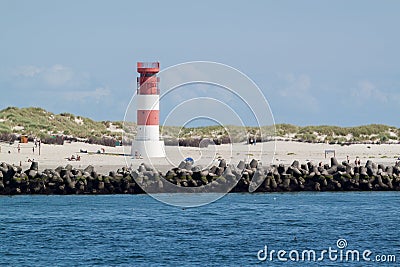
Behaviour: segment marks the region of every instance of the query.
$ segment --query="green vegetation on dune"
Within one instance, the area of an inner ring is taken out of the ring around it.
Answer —
[[[288,124],[277,124],[276,126],[275,124],[276,130],[276,134],[279,136],[283,136],[291,134],[296,133],[299,131],[299,127],[294,125]]]
[[[289,124],[276,124],[275,127],[271,126],[255,127],[227,126],[212,126],[193,128],[169,127],[165,126],[162,132],[164,135],[177,136],[180,138],[190,138],[197,137],[206,138],[229,137],[235,142],[241,142],[245,141],[248,134],[255,137],[257,141],[266,140],[270,137],[274,136],[288,140],[307,142],[327,142],[333,144],[337,144],[365,142],[379,142],[383,143],[400,141],[400,129],[390,126],[378,124],[374,124],[352,127],[344,127],[323,125],[319,126],[297,126]]]
[[[215,126],[195,127],[161,126],[160,129],[161,135],[167,140],[178,140],[202,139],[207,138],[215,140],[220,140],[236,142],[244,142],[250,137],[258,141],[256,142],[268,140],[275,137],[280,139],[307,142],[323,142],[344,144],[347,143],[370,142],[379,142],[383,143],[400,141],[400,129],[392,126],[377,124],[366,125],[353,127],[344,127],[323,125],[319,126],[297,126],[289,124],[277,124],[274,126],[252,127],[236,126]],[[114,122],[108,121],[97,122],[87,118],[68,113],[54,114],[43,109],[34,107],[23,108],[10,107],[0,111],[0,134],[22,134],[42,138],[46,138],[52,135],[61,135],[85,139],[98,140],[107,137],[111,137],[120,140],[122,139],[121,129],[130,133],[125,135],[126,142],[135,137],[136,124],[119,121]]]
[[[286,137],[290,135],[293,135],[295,139],[299,139],[305,141],[316,141],[334,143],[342,143],[349,142],[351,143],[373,141],[371,142],[384,142],[400,140],[400,129],[396,128],[396,127],[379,124],[374,124],[352,127],[344,127],[323,125],[319,126],[306,126],[302,127],[285,124],[276,124],[277,136]]]
[[[10,107],[0,111],[0,133],[12,133],[35,136],[41,138],[45,138],[51,135],[56,135],[60,134],[68,136],[72,136],[78,138],[100,138],[104,136],[110,136],[117,137],[118,135],[107,130],[107,122],[97,122],[85,117],[78,116],[68,113],[55,114],[40,108],[35,107],[25,108]]]
[[[363,135],[371,135],[378,134],[389,131],[391,128],[390,126],[377,124],[370,124],[372,125],[367,125],[355,127],[347,127],[329,126],[325,125],[319,126],[306,126],[300,128],[299,133],[313,133],[315,132],[320,134],[329,136],[338,135],[345,136],[349,134],[353,135],[355,137],[359,137]],[[397,130],[396,128],[392,127],[392,128]]]
[[[253,127],[247,127],[239,126],[227,125],[225,126],[215,126],[193,127],[188,128],[184,127],[170,126],[165,126],[161,127],[161,132],[162,136],[167,137],[172,137],[182,139],[196,138],[199,139],[210,138],[208,139],[230,140],[233,142],[245,142],[249,135],[254,136],[258,136],[260,141],[262,135],[264,140],[275,135],[275,129],[273,126]]]

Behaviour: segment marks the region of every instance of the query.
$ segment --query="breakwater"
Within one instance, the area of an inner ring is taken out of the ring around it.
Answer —
[[[194,166],[189,162],[182,162],[179,166],[164,173],[159,172],[143,163],[137,169],[121,168],[106,175],[97,173],[93,166],[89,166],[83,169],[77,169],[70,165],[38,171],[38,163],[34,161],[28,170],[2,162],[0,166],[0,195],[37,194],[138,194],[146,192],[174,192],[174,188],[187,188],[189,192],[249,192],[256,188],[255,192],[285,192],[308,191],[376,191],[393,190],[400,191],[400,163],[387,166],[375,163],[369,160],[363,166],[345,163],[339,163],[335,158],[331,158],[330,164],[316,164],[308,162],[302,164],[298,161],[294,161],[291,165],[272,165],[264,166],[254,159],[247,163],[241,161],[236,165],[228,164],[222,159],[215,165],[204,169],[199,166]]]

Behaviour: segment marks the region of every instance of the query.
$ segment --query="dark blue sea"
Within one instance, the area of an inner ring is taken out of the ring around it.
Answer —
[[[28,196],[0,197],[0,266],[277,266],[400,266],[400,192],[349,192],[345,193],[310,193],[230,194],[215,202],[201,207],[184,209],[163,204],[146,195],[64,196]],[[316,255],[314,261],[311,249]]]

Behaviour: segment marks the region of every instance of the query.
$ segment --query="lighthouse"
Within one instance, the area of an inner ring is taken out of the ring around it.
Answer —
[[[159,77],[156,76],[159,71],[159,62],[137,62],[137,71],[140,75],[137,79],[137,94],[136,98],[137,104],[137,133],[135,138],[132,143],[131,155],[135,157],[141,157],[139,156],[150,158],[161,157],[165,157],[165,151],[164,142],[160,140],[159,133]]]

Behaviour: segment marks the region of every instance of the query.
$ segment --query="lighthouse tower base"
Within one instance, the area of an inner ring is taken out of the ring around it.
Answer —
[[[166,156],[164,142],[160,140],[134,140],[132,143],[131,154],[133,157],[154,158],[160,157],[164,157]]]

